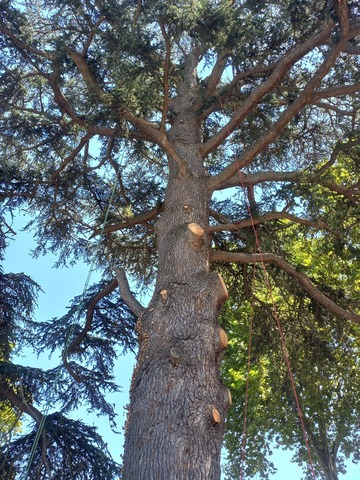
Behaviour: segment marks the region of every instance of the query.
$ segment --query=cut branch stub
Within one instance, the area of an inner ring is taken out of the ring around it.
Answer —
[[[179,350],[174,347],[173,346],[170,350],[170,363],[174,366],[178,366],[180,362],[181,356]]]
[[[202,246],[203,244],[203,237],[205,232],[203,228],[199,225],[195,223],[190,223],[188,226],[189,238],[190,242],[194,247],[198,248]]]
[[[167,303],[168,297],[168,293],[166,289],[164,289],[160,291],[160,295],[162,303],[165,304]]]
[[[231,406],[232,404],[232,397],[230,389],[227,389],[228,405]]]
[[[216,352],[218,353],[222,351],[228,347],[228,337],[226,333],[223,329],[219,329],[218,332],[217,342],[216,347]]]
[[[211,418],[211,422],[213,426],[219,425],[221,422],[221,416],[218,410],[213,406],[211,406],[210,409]]]
[[[228,293],[227,288],[223,279],[221,275],[218,272],[218,277],[220,282],[221,288],[223,292],[223,297],[221,299],[223,302],[227,300],[228,298]]]

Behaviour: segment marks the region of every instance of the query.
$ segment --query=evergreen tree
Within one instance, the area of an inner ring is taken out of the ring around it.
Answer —
[[[354,1],[282,0],[278,2],[243,0],[146,1],[112,0],[16,2],[1,0],[0,21],[1,62],[0,120],[2,205],[8,214],[20,207],[33,217],[28,226],[35,234],[38,244],[35,254],[58,253],[58,265],[96,257],[96,265],[103,273],[103,280],[85,293],[60,320],[39,324],[26,318],[26,340],[33,344],[36,330],[37,348],[54,350],[61,342],[64,346],[62,365],[49,373],[4,362],[0,395],[34,419],[34,430],[7,446],[5,467],[8,478],[22,470],[39,425],[42,437],[31,464],[29,478],[116,478],[118,467],[106,457],[101,439],[85,425],[75,424],[65,416],[81,400],[113,419],[115,414],[103,391],[116,389],[111,377],[117,347],[133,348],[134,316],[139,349],[131,386],[122,476],[125,480],[168,479],[216,480],[220,478],[220,450],[231,397],[219,374],[222,354],[229,341],[218,323],[219,309],[229,296],[224,281],[246,288],[246,275],[239,274],[242,266],[267,263],[275,285],[281,270],[294,290],[300,286],[324,319],[359,323],[358,233],[359,159],[359,9]],[[153,287],[153,296],[147,308],[140,304],[130,291],[126,274],[140,285]],[[310,263],[296,249],[296,236],[318,248]],[[345,269],[337,276],[319,274],[319,262],[331,269],[330,252]],[[38,406],[56,398],[60,411],[45,418]],[[302,316],[305,330],[322,330],[313,313]],[[271,359],[273,345],[270,334],[262,345]],[[264,304],[262,330],[271,316]],[[79,314],[84,326],[76,326],[72,320]],[[353,279],[355,283],[347,295],[341,295]],[[123,299],[117,300],[117,286]]]

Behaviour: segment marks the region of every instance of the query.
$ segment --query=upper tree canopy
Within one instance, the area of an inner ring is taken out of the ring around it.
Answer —
[[[110,316],[106,297],[115,291],[114,268],[125,268],[141,285],[153,282],[157,265],[155,221],[163,210],[165,189],[174,178],[187,179],[206,172],[207,189],[212,199],[207,228],[213,239],[212,263],[251,265],[259,261],[247,204],[258,228],[264,262],[274,265],[273,272],[284,271],[320,306],[332,315],[359,323],[359,277],[354,266],[359,259],[360,241],[358,228],[359,166],[360,20],[358,2],[332,1],[263,1],[242,0],[156,1],[0,1],[0,117],[1,157],[0,173],[2,212],[11,213],[19,207],[30,214],[38,245],[36,255],[51,251],[59,254],[59,265],[81,258],[89,261],[100,237],[102,247],[97,251],[97,265],[104,271],[104,282],[89,293],[87,321],[68,349],[78,363],[67,367],[75,379],[83,374],[82,360],[110,372],[113,362],[102,365],[100,359],[107,347],[100,342],[101,335],[131,347],[133,341],[128,327],[134,321],[126,310],[120,314],[129,321],[122,330],[103,327]],[[59,324],[48,323],[41,341],[53,349]],[[194,153],[204,159],[201,173],[182,148],[191,141]],[[97,316],[92,325],[94,307],[102,299],[106,314]],[[338,275],[325,275],[325,266],[334,260]],[[71,320],[71,311],[60,323],[62,338]],[[240,272],[230,266],[226,272],[234,283]],[[310,245],[318,252],[309,258],[302,250]],[[89,335],[94,327],[98,343]],[[304,243],[293,249],[297,237]],[[0,241],[10,232],[2,229]],[[186,124],[188,135],[179,135]],[[85,353],[79,346],[85,340]]]

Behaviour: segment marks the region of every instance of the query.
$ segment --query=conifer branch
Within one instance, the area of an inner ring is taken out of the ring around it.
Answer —
[[[82,56],[85,57],[91,44],[93,38],[98,28],[106,19],[106,17],[102,15],[94,25],[85,44],[82,52]]]
[[[322,44],[326,38],[330,35],[333,27],[333,23],[326,23],[321,31],[305,42],[291,49],[287,52],[268,78],[257,88],[251,93],[234,114],[228,123],[221,128],[216,135],[215,135],[204,144],[202,148],[202,155],[205,157],[219,146],[241,123],[254,108],[264,96],[273,90],[285,76],[292,66],[318,45]],[[336,56],[334,62],[337,57],[339,48],[335,48],[332,52],[336,51]],[[342,41],[340,52],[343,47]],[[308,98],[309,92],[306,93]],[[316,88],[317,84],[313,87]]]
[[[335,163],[338,156],[341,152],[349,153],[355,147],[360,145],[360,139],[339,143],[337,143],[332,152],[328,161],[312,173],[300,170],[294,171],[285,171],[281,172],[277,171],[260,171],[247,174],[242,171],[235,172],[233,176],[221,184],[217,185],[216,190],[221,190],[236,187],[247,187],[250,185],[256,186],[255,185],[268,182],[294,182],[310,184],[316,181],[317,183],[335,190],[337,187],[335,183],[331,182],[327,179],[322,179],[321,176]],[[349,187],[339,186],[346,194],[346,188],[350,190],[356,188],[356,185],[348,186]]]
[[[147,222],[152,220],[158,216],[164,209],[164,204],[162,203],[158,205],[151,210],[143,214],[138,215],[135,217],[118,224],[108,225],[103,228],[96,229],[92,235],[91,235],[90,239],[102,233],[108,233],[118,231],[124,229],[130,228],[136,225],[141,224],[147,223]]]
[[[59,107],[61,111],[70,117],[75,123],[94,135],[96,134],[106,136],[115,136],[116,132],[116,129],[101,126],[93,125],[89,123],[83,118],[77,115],[74,111],[62,92],[59,85],[59,79],[60,75],[59,66],[55,64],[53,73],[49,78],[49,82],[54,94],[54,100]]]
[[[238,73],[224,89],[224,91],[220,92],[213,91],[214,97],[216,92],[216,98],[214,99],[214,103],[200,113],[198,117],[198,121],[203,121],[212,113],[223,110],[224,103],[233,96],[236,88],[243,84],[244,80],[250,77],[258,75],[266,74],[273,71],[279,63],[275,62],[269,65],[265,66],[260,65],[253,68],[244,72]],[[210,98],[210,91],[208,91],[207,95],[205,94],[206,99]],[[240,93],[236,92],[236,98],[239,98],[239,94]],[[202,104],[197,106],[200,111]],[[244,100],[249,97],[245,94]]]
[[[30,54],[34,54],[35,55],[43,58],[50,59],[52,58],[51,54],[38,49],[27,44],[16,36],[13,32],[0,23],[0,33],[3,33],[8,39],[12,41],[14,45],[20,49],[20,51],[25,51]]]
[[[324,307],[330,312],[341,317],[356,323],[360,323],[360,315],[339,306],[322,293],[312,282],[309,277],[303,274],[293,267],[283,258],[271,253],[255,254],[250,254],[233,252],[217,251],[213,251],[211,257],[211,262],[238,263],[244,264],[261,263],[267,264],[269,263],[273,263],[297,281],[312,298]]]
[[[114,279],[109,283],[93,297],[90,301],[87,306],[86,317],[86,321],[84,327],[77,337],[73,340],[67,349],[66,354],[75,353],[77,349],[81,343],[85,338],[87,334],[91,329],[94,311],[97,304],[105,297],[111,294],[117,287],[118,283],[116,279]]]
[[[226,167],[217,175],[209,179],[209,188],[213,190],[220,184],[232,177],[238,171],[246,166],[262,151],[273,141],[278,137],[292,119],[302,108],[308,104],[314,91],[318,87],[322,80],[334,64],[342,51],[347,39],[342,37],[325,58],[321,65],[299,95],[294,101],[280,116],[274,123],[270,129],[242,155],[234,160],[231,164]],[[275,73],[277,68],[268,79],[270,80]],[[249,100],[252,96],[250,94]]]
[[[71,161],[73,161],[87,143],[94,135],[95,134],[91,133],[87,132],[82,138],[78,145],[71,153],[71,154],[66,157],[60,166],[55,171],[51,176],[51,181],[54,181],[58,175],[62,172]]]
[[[0,383],[0,396],[9,401],[13,405],[21,411],[27,414],[33,418],[36,422],[38,424],[41,422],[43,415],[38,409],[31,405],[11,388],[7,385],[3,383]]]

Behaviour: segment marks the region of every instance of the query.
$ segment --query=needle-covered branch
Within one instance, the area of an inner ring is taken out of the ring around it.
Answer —
[[[324,25],[321,31],[316,34],[305,42],[293,48],[283,56],[281,61],[274,70],[267,80],[254,90],[234,114],[228,123],[214,136],[205,143],[202,148],[202,153],[204,157],[217,148],[241,123],[246,117],[256,106],[263,97],[274,89],[284,77],[293,65],[317,46],[322,44],[332,31],[332,26],[330,23]],[[314,89],[326,73],[325,71],[316,83],[313,88]],[[337,59],[338,51],[333,55],[334,59],[332,63]],[[295,109],[291,118],[298,110]]]
[[[101,299],[110,294],[117,288],[118,283],[116,279],[114,279],[110,282],[100,291],[93,297],[87,306],[86,317],[86,321],[84,327],[78,336],[71,342],[66,351],[64,355],[75,353],[77,349],[85,338],[88,333],[91,329],[94,311],[97,305]]]
[[[84,135],[76,148],[64,159],[62,163],[55,171],[51,176],[51,180],[54,181],[59,174],[63,171],[70,162],[72,162],[85,146],[93,136],[93,134],[88,132]]]
[[[146,120],[134,114],[123,105],[113,105],[116,111],[118,116],[122,117],[133,125],[137,129],[145,135],[151,141],[161,146],[165,153],[171,157],[178,165],[182,175],[186,174],[186,163],[178,154],[170,142],[164,129],[164,123],[162,130],[157,123],[154,123]],[[69,55],[79,70],[88,88],[90,93],[96,94],[100,101],[106,100],[108,96],[96,79],[83,56],[74,51],[67,49]],[[168,76],[170,48],[169,39],[166,39],[167,51],[165,62],[164,82]],[[165,93],[163,111],[167,110],[168,87],[164,83],[165,89]],[[161,121],[164,122],[165,118],[164,113]]]

